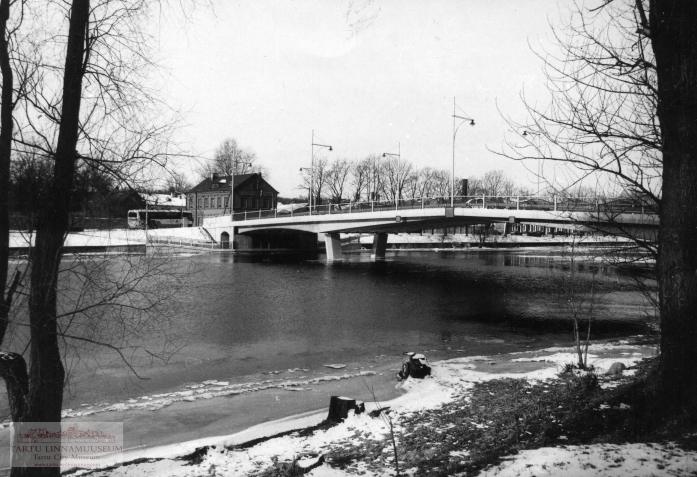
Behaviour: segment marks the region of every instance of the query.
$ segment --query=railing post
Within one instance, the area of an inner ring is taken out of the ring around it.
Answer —
[[[517,196],[516,199],[516,210],[520,210],[520,196]]]
[[[482,208],[486,208],[486,197],[483,193],[482,198]]]
[[[424,209],[424,198],[422,195],[421,200],[421,209]]]
[[[554,210],[556,213],[557,209],[557,196],[555,195],[553,196],[554,200]]]
[[[244,219],[246,222],[247,218],[247,212],[245,209],[244,214]]]

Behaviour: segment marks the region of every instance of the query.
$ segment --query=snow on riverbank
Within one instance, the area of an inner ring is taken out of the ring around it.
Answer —
[[[388,245],[399,245],[418,244],[434,246],[440,244],[444,245],[463,244],[477,245],[481,243],[486,246],[494,244],[509,244],[514,245],[522,243],[529,244],[563,245],[574,242],[578,245],[613,244],[624,245],[632,242],[624,237],[609,235],[589,235],[584,237],[560,235],[546,235],[542,236],[524,235],[489,235],[484,242],[478,234],[430,234],[408,233],[397,233],[388,235]],[[364,235],[358,234],[358,240],[363,245],[371,245],[373,241],[373,234]],[[344,234],[348,238],[354,238],[356,234]]]
[[[335,375],[325,375],[313,377],[300,376],[296,379],[287,379],[283,378],[241,383],[231,383],[227,381],[207,380],[200,383],[185,385],[180,389],[172,392],[140,396],[122,402],[90,404],[84,404],[76,409],[63,409],[62,418],[78,418],[113,411],[123,411],[142,410],[155,411],[178,402],[193,402],[199,400],[206,400],[221,397],[229,397],[241,394],[248,394],[269,389],[276,389],[301,392],[309,390],[311,386],[332,381],[337,381],[370,376],[375,376],[375,371],[360,371]]]
[[[156,448],[127,451],[121,458],[125,461],[145,458],[150,460],[125,465],[91,475],[117,476],[148,475],[186,476],[201,475],[245,475],[266,469],[273,465],[304,457],[312,459],[353,443],[381,439],[390,434],[390,423],[386,417],[370,417],[368,413],[384,406],[391,407],[390,418],[399,435],[401,419],[417,411],[435,409],[465,394],[478,382],[507,377],[539,381],[554,377],[564,365],[575,360],[572,348],[550,348],[502,355],[458,358],[433,363],[433,377],[425,380],[409,380],[398,385],[405,394],[387,403],[366,403],[366,413],[351,416],[339,425],[303,433],[292,433],[265,440],[247,447],[232,448],[250,440],[319,424],[327,414],[325,410],[263,424],[234,435],[209,438]],[[484,471],[481,475],[555,475],[559,472],[576,475],[682,475],[697,468],[697,453],[672,448],[669,444],[630,444],[626,445],[568,446],[526,451],[494,468]],[[654,354],[654,347],[626,341],[593,344],[590,349],[589,360],[600,376],[615,361],[630,366],[643,358]],[[310,476],[377,475],[392,475],[394,470],[386,467],[378,472],[362,463],[350,465],[341,471],[324,463],[310,472]],[[176,458],[203,446],[211,446],[194,463]],[[104,465],[115,463],[105,459]]]
[[[684,451],[672,443],[663,444],[650,443],[619,444],[603,444],[576,446],[547,447],[538,449],[521,451],[516,456],[508,458],[505,462],[481,473],[480,477],[550,477],[559,475],[572,476],[595,476],[599,477],[624,476],[640,477],[645,476],[675,476],[694,475],[697,470],[697,452]]]
[[[146,232],[141,229],[118,229],[94,230],[88,229],[80,232],[72,232],[67,235],[64,243],[64,247],[117,247],[133,245],[143,245],[146,241]],[[210,241],[210,236],[199,227],[184,227],[178,228],[151,229],[147,233],[150,240],[167,238],[187,240]],[[10,232],[9,243],[10,248],[25,248],[34,243],[34,234],[16,231]]]

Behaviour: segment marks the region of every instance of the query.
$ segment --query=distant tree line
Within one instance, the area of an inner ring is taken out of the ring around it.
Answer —
[[[129,187],[108,170],[101,169],[95,164],[78,161],[74,178],[73,188],[70,194],[69,211],[71,215],[71,227],[78,227],[88,225],[92,227],[101,226],[95,220],[111,219],[125,221],[128,209],[145,208],[145,202],[140,193],[181,193],[191,188],[190,183],[182,175],[172,172],[166,183],[160,188],[153,190]],[[48,157],[31,150],[14,154],[10,163],[8,190],[8,206],[13,228],[33,229],[40,211],[41,204],[50,199],[53,161]],[[103,226],[118,226],[118,222],[106,221]]]
[[[206,179],[214,174],[227,175],[237,175],[255,172],[262,172],[263,168],[259,165],[257,157],[254,152],[244,149],[232,138],[227,138],[220,143],[212,158],[208,159],[198,168],[197,173],[201,179]]]
[[[391,201],[404,199],[449,197],[451,190],[451,175],[449,171],[430,167],[418,168],[408,161],[397,156],[371,155],[355,162],[344,158],[330,160],[324,156],[316,159],[312,170],[306,170],[299,188],[309,194],[312,189],[313,202],[318,203],[326,202],[337,203],[344,201]],[[518,185],[501,170],[494,170],[486,173],[480,177],[469,177],[466,183],[460,178],[455,178],[455,195],[460,196],[484,195],[495,196],[530,195],[531,191]]]
[[[50,200],[53,169],[53,161],[45,156],[31,151],[15,154],[11,160],[8,190],[9,201],[8,208],[14,227],[25,229],[33,229],[41,210],[41,205]],[[84,163],[79,163],[76,168],[72,190],[70,192],[69,211],[71,216],[83,218],[88,217],[116,217],[125,218],[128,209],[142,206],[142,200],[136,191],[120,188],[113,175]],[[70,226],[78,225],[74,223]]]

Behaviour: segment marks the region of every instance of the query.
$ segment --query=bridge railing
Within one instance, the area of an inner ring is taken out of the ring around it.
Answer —
[[[590,197],[586,198],[525,196],[494,196],[478,195],[476,196],[455,196],[452,202],[455,207],[490,209],[535,210],[547,211],[592,212],[609,215],[624,213],[649,214],[658,212],[656,206],[646,201],[621,198]],[[284,210],[272,209],[261,209],[254,211],[234,212],[233,221],[242,221],[269,218],[319,215],[346,214],[392,210],[437,208],[450,207],[451,201],[450,196],[438,197],[404,198],[397,200],[380,200],[355,202],[349,201],[321,204],[313,206],[306,205],[293,209]]]

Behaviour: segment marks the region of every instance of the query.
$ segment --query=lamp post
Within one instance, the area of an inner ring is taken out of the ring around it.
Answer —
[[[455,207],[454,206],[454,195],[455,173],[455,146],[456,134],[460,127],[464,122],[469,121],[470,126],[475,126],[475,121],[473,118],[465,117],[456,114],[456,99],[454,96],[453,101],[453,129],[452,152],[451,184],[451,208]],[[461,120],[458,125],[457,120]]]
[[[398,143],[398,153],[391,153],[383,152],[382,155],[383,158],[390,156],[401,158],[401,150],[400,143]]]
[[[231,196],[230,198],[231,220],[234,221],[234,185],[235,175],[237,168],[237,164],[243,164],[251,167],[253,163],[246,161],[240,161],[236,159],[233,159],[233,166],[231,178]]]
[[[314,130],[312,130],[311,151],[311,168],[310,166],[311,171],[310,190],[310,213],[312,213],[312,209],[314,197],[314,147],[322,147],[326,148],[330,151],[333,151],[333,147],[330,145],[319,144],[314,142]]]
[[[542,160],[538,158],[537,163],[537,196],[539,199],[540,195],[540,190],[541,168],[541,162]],[[539,133],[535,133],[527,130],[523,130],[522,135],[523,136],[529,136],[533,135],[535,136],[539,136]]]
[[[400,159],[401,159],[401,150],[400,143],[398,143],[398,153],[391,153],[383,152],[382,155],[383,158],[392,157],[396,157]],[[398,197],[395,197],[395,203],[396,205],[398,201]]]
[[[312,209],[311,210],[312,196],[312,185],[311,181],[309,185],[308,183],[308,192],[309,196],[308,198],[308,202],[310,206],[310,212]],[[310,171],[311,179],[312,181],[313,168],[309,167],[300,167],[300,172],[303,172]]]

